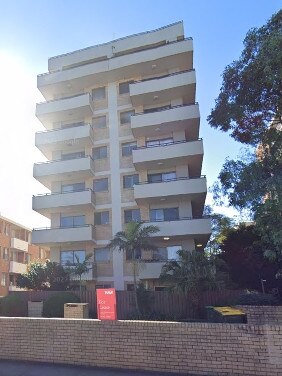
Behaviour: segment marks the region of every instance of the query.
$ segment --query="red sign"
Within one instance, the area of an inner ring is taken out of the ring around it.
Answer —
[[[116,294],[115,289],[111,288],[107,288],[109,289],[98,289],[96,290],[97,298],[97,307],[98,319],[101,320],[117,320],[116,303]]]

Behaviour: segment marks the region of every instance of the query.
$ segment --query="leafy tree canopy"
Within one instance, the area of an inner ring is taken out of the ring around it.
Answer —
[[[55,262],[46,262],[46,264],[35,262],[29,265],[27,273],[21,274],[17,279],[17,287],[24,288],[36,290],[55,290],[53,291],[62,290],[66,290],[69,285],[69,275],[60,264],[58,264]]]
[[[208,118],[210,125],[225,132],[230,131],[233,138],[243,143],[254,145],[261,142],[271,123],[274,118],[277,123],[281,123],[282,105],[281,90],[282,82],[282,11],[282,10],[273,15],[266,25],[259,28],[253,28],[248,32],[244,41],[244,48],[240,58],[225,68],[223,75],[223,83],[214,108]]]

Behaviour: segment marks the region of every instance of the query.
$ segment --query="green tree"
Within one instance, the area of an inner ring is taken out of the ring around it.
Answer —
[[[83,275],[87,273],[88,273],[89,270],[93,269],[93,265],[90,261],[93,256],[92,254],[88,254],[82,262],[80,261],[78,256],[76,254],[75,256],[76,260],[75,264],[67,268],[69,274],[79,278],[79,289],[80,299],[81,301],[82,291],[82,287]]]
[[[255,221],[255,230],[263,241],[263,247],[266,256],[279,262],[282,267],[282,162],[282,137],[281,126],[282,98],[281,94],[282,80],[282,12],[280,9],[263,27],[251,29],[244,40],[244,49],[239,59],[226,67],[223,76],[223,83],[215,107],[208,118],[210,125],[225,132],[231,132],[231,137],[240,142],[249,145],[251,155],[243,160],[226,160],[219,175],[219,182],[214,188],[215,196],[227,196],[228,204],[238,209],[248,208],[252,217]]]
[[[69,274],[61,265],[54,262],[48,262],[48,261],[44,264],[37,262],[31,263],[28,267],[28,271],[18,276],[17,281],[17,286],[21,288],[25,288],[35,290],[66,290],[69,285]]]
[[[180,250],[178,252],[179,260],[173,260],[169,261],[163,266],[160,278],[163,282],[167,282],[174,289],[185,293],[189,293],[194,311],[195,313],[199,313],[199,305],[201,296],[204,291],[214,289],[220,288],[223,284],[225,276],[221,271],[220,273],[217,263],[217,259],[213,257],[209,257],[205,252]]]
[[[145,250],[154,250],[158,248],[152,241],[151,236],[155,234],[159,231],[158,227],[153,225],[145,226],[143,222],[129,222],[126,227],[125,231],[121,231],[116,233],[114,237],[109,244],[109,247],[114,250],[115,249],[125,252],[128,259],[132,261],[133,273],[133,278],[135,302],[135,306],[138,313],[140,312],[137,296],[137,278],[140,262],[142,262],[140,254],[142,249]]]
[[[229,274],[234,287],[238,288],[247,289],[261,290],[261,279],[266,280],[265,286],[269,290],[282,287],[282,281],[278,281],[275,276],[279,269],[278,263],[268,261],[270,260],[264,257],[263,251],[263,247],[261,239],[254,230],[255,226],[251,225],[240,224],[239,226],[228,229],[225,234],[225,238],[220,242],[220,253],[216,256],[220,259],[224,260],[228,268]]]

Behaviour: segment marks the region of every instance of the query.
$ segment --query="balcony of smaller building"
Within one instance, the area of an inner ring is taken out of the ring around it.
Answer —
[[[64,180],[77,179],[82,181],[94,175],[94,162],[91,156],[83,156],[72,159],[63,159],[34,164],[33,173],[34,178],[36,179],[45,186],[49,189],[51,188],[51,183],[54,179],[63,181]]]
[[[61,227],[43,228],[33,229],[32,234],[32,243],[38,245],[52,246],[57,245],[69,243],[77,243],[81,242],[92,245],[95,243],[95,229],[93,225],[88,224],[84,225],[70,227]]]
[[[66,213],[77,210],[84,211],[89,209],[93,209],[95,205],[95,196],[94,192],[90,189],[84,189],[84,190],[61,192],[57,193],[50,193],[42,195],[33,196],[32,201],[32,209],[48,218],[51,218],[51,214],[59,212],[62,213]]]
[[[36,115],[39,120],[44,124],[47,129],[51,129],[53,122],[64,121],[70,121],[73,119],[88,117],[93,116],[94,107],[92,98],[89,92],[81,94],[40,103],[36,104]]]
[[[156,137],[156,134],[161,135],[167,134],[178,131],[185,131],[191,139],[197,139],[199,136],[199,125],[200,121],[199,106],[196,102],[195,104],[172,106],[156,107],[137,114],[131,117],[131,124],[132,132],[135,138],[142,137]]]
[[[11,240],[11,246],[9,246],[13,249],[25,252],[28,252],[28,242],[18,238],[12,237]]]
[[[84,149],[93,145],[93,130],[91,124],[86,124],[83,122],[72,123],[62,126],[62,128],[45,131],[37,132],[35,136],[35,144],[38,149],[50,160],[54,151],[63,150],[67,150],[71,152],[73,148],[77,148],[78,147]]]
[[[167,179],[156,182],[149,181],[141,182],[134,186],[134,198],[138,205],[150,204],[151,203],[164,202],[168,203],[172,202],[176,202],[179,200],[190,200],[196,203],[203,207],[205,201],[207,189],[206,180],[205,175],[197,178],[183,178],[185,177]]]
[[[189,70],[187,71],[177,72],[152,78],[144,79],[130,84],[130,96],[133,106],[148,106],[153,104],[157,105],[163,103],[170,102],[174,98],[182,98],[184,103],[193,103],[195,99],[196,78],[194,70]]]
[[[137,171],[149,169],[159,169],[164,167],[172,167],[179,164],[189,165],[190,176],[200,176],[203,157],[203,145],[202,138],[194,141],[171,141],[173,142],[155,144],[151,146],[140,147],[133,150],[133,163]]]
[[[22,274],[26,272],[27,270],[27,265],[26,263],[22,263],[15,261],[10,261],[9,272],[10,273],[18,274]]]

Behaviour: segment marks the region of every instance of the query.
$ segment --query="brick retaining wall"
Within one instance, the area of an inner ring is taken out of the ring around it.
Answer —
[[[278,376],[282,374],[282,325],[271,326],[269,325],[253,326],[246,324],[222,324],[130,321],[108,321],[67,319],[21,318],[6,318],[0,317],[0,358],[33,361],[64,363],[80,365],[148,370],[165,372],[186,373],[201,375],[211,375]]]
[[[242,306],[238,306],[247,316],[247,320],[248,324],[252,325],[269,324],[282,324],[282,306],[256,306],[240,305]]]

